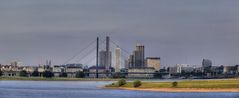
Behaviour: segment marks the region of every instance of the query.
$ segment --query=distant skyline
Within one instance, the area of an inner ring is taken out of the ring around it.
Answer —
[[[45,64],[46,60],[52,60],[52,64],[62,64],[85,47],[99,36],[103,40],[107,34],[117,43],[126,50],[132,52],[138,42],[145,45],[145,57],[152,56],[156,56],[161,58],[162,65],[189,64],[201,65],[203,58],[212,60],[213,65],[232,65],[239,64],[239,5],[239,0],[0,0],[0,64],[7,64],[14,60],[22,62],[27,65],[32,65]],[[69,63],[86,63],[80,62],[76,58]],[[106,32],[105,34],[98,32]],[[94,65],[94,62],[89,63]]]

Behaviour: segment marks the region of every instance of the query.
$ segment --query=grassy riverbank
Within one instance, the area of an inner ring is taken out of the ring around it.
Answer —
[[[173,82],[142,82],[140,86],[136,88],[133,86],[133,82],[128,82],[125,84],[119,87],[117,83],[115,83],[105,86],[107,88],[115,88],[133,90],[140,90],[153,91],[157,91],[174,92],[239,92],[239,79],[226,79],[224,80],[194,80],[188,81],[190,80],[183,81],[179,81],[176,86],[173,86]]]
[[[57,77],[51,78],[36,77],[0,77],[0,80],[12,80],[27,81],[117,81],[118,79],[103,78],[98,78],[100,79],[94,78],[55,78]]]

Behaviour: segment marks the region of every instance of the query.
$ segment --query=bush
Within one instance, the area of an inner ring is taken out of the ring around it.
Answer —
[[[136,87],[140,87],[142,85],[141,81],[137,80],[136,79],[133,83],[133,85],[136,89]]]
[[[172,87],[177,87],[178,83],[179,82],[174,81],[176,82],[172,82]]]
[[[33,77],[38,77],[39,75],[39,73],[36,69],[32,74]]]
[[[67,77],[67,73],[65,72],[64,72],[60,74],[59,77]]]
[[[44,71],[43,73],[43,77],[50,78],[51,78],[55,75],[50,71]]]
[[[76,74],[76,78],[84,78],[85,76],[84,72],[82,71],[78,71]]]
[[[112,78],[125,78],[125,75],[118,72],[113,74],[112,73]]]
[[[27,77],[27,73],[24,69],[23,71],[20,71],[20,76],[23,77]]]
[[[162,78],[162,74],[161,76],[160,72],[156,71],[154,74],[154,78]]]
[[[125,79],[122,79],[118,81],[118,86],[122,86],[126,84],[127,83]]]
[[[2,74],[3,74],[1,70],[0,71],[0,76],[2,76]]]

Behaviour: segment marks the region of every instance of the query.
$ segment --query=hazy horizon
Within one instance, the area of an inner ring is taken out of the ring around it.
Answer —
[[[146,49],[145,53],[146,57],[151,56],[161,57],[162,65],[189,64],[193,64],[200,65],[204,58],[213,60],[214,65],[234,65],[239,64],[239,37],[239,1],[235,0],[147,0],[147,2],[144,0],[1,0],[0,3],[0,51],[0,64],[7,64],[14,60],[22,62],[27,65],[33,65],[44,64],[47,59],[52,60],[53,64],[62,64],[68,59],[83,49],[99,35],[102,40],[107,35],[125,50],[131,53],[137,43],[144,44]],[[68,63],[85,63],[94,64],[94,61],[90,62],[77,62],[80,57],[77,57]],[[92,56],[96,54],[92,53]],[[90,56],[87,60],[91,58]]]

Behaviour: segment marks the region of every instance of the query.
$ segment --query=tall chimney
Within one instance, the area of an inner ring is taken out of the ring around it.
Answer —
[[[110,37],[108,35],[106,38],[106,52],[109,52],[109,48],[110,50],[109,45]]]

